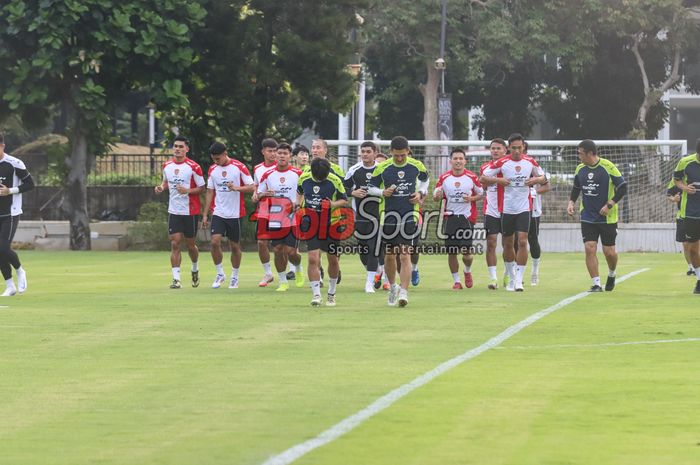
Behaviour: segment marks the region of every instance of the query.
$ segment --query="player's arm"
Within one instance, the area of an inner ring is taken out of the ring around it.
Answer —
[[[574,176],[574,183],[570,194],[570,198],[568,203],[567,210],[568,215],[573,216],[574,214],[574,206],[580,194],[581,188],[577,173]]]
[[[500,168],[487,168],[480,177],[479,180],[482,185],[487,187],[496,184],[504,186],[509,186],[511,182],[507,179],[502,177],[496,177],[501,172]]]
[[[166,177],[163,174],[163,178],[161,184],[155,186],[154,190],[156,194],[159,194],[168,189],[168,185]]]
[[[384,188],[384,183],[382,175],[383,170],[378,166],[373,173],[372,177],[370,181],[370,186],[368,190],[368,194],[373,196],[380,197],[388,197],[392,195],[396,187],[394,186],[387,189]]]
[[[626,195],[627,191],[627,184],[626,182],[616,167],[613,166],[609,172],[610,177],[611,176],[614,189],[614,195],[601,209],[599,213],[604,216],[607,216],[608,212]]]
[[[532,175],[525,183],[529,187],[536,185],[534,184],[544,185],[548,185],[548,179],[541,167],[535,164],[535,169],[533,170]]]
[[[687,193],[689,195],[694,195],[697,191],[695,185],[691,184],[687,184],[685,181],[685,165],[681,165],[685,160],[681,160],[674,171],[674,182],[677,187],[683,192]]]
[[[206,229],[208,223],[209,213],[215,194],[215,190],[211,188],[207,188],[205,199],[205,205],[203,210],[202,223],[202,229]]]
[[[422,204],[424,200],[427,195],[429,187],[429,177],[427,171],[422,163],[418,162],[417,167],[419,170],[416,181],[416,192],[410,196],[410,202],[414,204],[418,203]]]
[[[484,191],[480,184],[475,184],[474,188],[472,190],[472,195],[466,195],[464,198],[465,201],[470,202],[477,202],[483,200],[484,196]]]

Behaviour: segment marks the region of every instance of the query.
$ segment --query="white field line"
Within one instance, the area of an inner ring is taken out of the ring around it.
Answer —
[[[687,338],[683,339],[669,339],[640,341],[633,341],[614,343],[581,344],[565,344],[555,345],[513,346],[497,347],[496,350],[527,350],[573,348],[598,348],[622,346],[635,345],[644,345],[659,344],[674,343],[695,342],[699,342],[700,338]]]
[[[313,438],[298,444],[266,460],[262,465],[288,465],[308,453],[333,441],[344,435],[375,415],[386,409],[402,398],[418,388],[428,383],[437,377],[467,361],[499,345],[519,332],[548,315],[578,300],[587,297],[591,293],[583,292],[567,298],[545,309],[535,313],[510,327],[481,345],[451,359],[381,397],[363,409],[341,421]],[[616,282],[620,283],[630,278],[649,270],[649,268],[644,268],[620,277]]]

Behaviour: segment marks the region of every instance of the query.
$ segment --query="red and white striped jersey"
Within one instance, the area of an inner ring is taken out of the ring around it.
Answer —
[[[488,215],[496,218],[500,218],[500,213],[503,209],[504,189],[502,185],[496,184],[485,187],[485,193],[483,211],[484,215]],[[492,167],[492,160],[483,164],[480,169],[480,175],[483,175],[485,170],[490,167]],[[498,173],[497,177],[503,177],[502,173]]]
[[[208,173],[207,188],[215,191],[213,202],[213,214],[219,217],[228,219],[235,218],[240,218],[246,215],[244,203],[244,196],[241,192],[229,190],[229,183],[236,187],[255,184],[246,166],[239,161],[231,159],[227,165],[223,166],[216,164],[211,166]]]
[[[294,202],[296,201],[297,189],[298,182],[303,172],[297,168],[290,166],[285,170],[281,172],[276,165],[275,167],[267,171],[261,176],[258,187],[258,193],[270,191],[274,191],[274,197],[285,197]]]
[[[533,158],[525,155],[518,161],[513,160],[510,155],[501,158],[492,162],[492,166],[485,169],[484,175],[489,176],[497,176],[500,172],[504,178],[509,179],[510,185],[504,187],[504,199],[501,213],[510,214],[518,214],[532,210],[532,199],[530,189],[525,183],[530,177],[542,176],[544,172]]]
[[[253,171],[254,177],[254,181],[256,185],[259,185],[262,175],[267,171],[275,167],[276,167],[276,163],[270,164],[272,165],[267,165],[263,162],[264,163],[260,163],[255,166]]]
[[[168,212],[172,214],[181,215],[199,215],[201,212],[201,202],[199,194],[181,194],[177,191],[177,187],[181,185],[190,188],[200,187],[205,185],[202,169],[200,165],[187,157],[182,163],[177,163],[174,158],[164,163],[163,168],[163,179],[167,184],[169,191],[169,203]]]
[[[466,170],[458,176],[449,171],[441,175],[436,184],[436,189],[441,188],[443,193],[443,197],[446,201],[445,211],[447,215],[462,215],[467,217],[472,224],[476,222],[478,212],[476,202],[468,202],[463,198],[466,196],[483,195],[483,191],[482,187],[476,175],[468,170]]]

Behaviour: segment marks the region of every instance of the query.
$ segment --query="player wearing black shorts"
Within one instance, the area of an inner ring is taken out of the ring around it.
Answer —
[[[674,181],[677,187],[682,191],[681,206],[680,212],[681,216],[684,220],[685,236],[686,240],[689,244],[689,253],[691,261],[697,280],[693,293],[700,294],[700,138],[696,143],[696,153],[683,158],[679,162],[674,171]]]

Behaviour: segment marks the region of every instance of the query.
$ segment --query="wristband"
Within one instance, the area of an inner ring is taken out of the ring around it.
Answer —
[[[18,194],[19,192],[19,188],[17,187],[13,187],[9,188],[9,193],[12,194]]]

